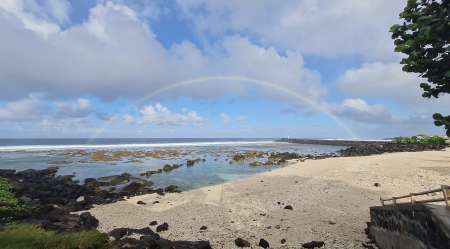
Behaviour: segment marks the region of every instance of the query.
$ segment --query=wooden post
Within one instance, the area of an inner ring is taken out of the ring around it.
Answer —
[[[446,206],[448,209],[449,205],[448,194],[448,190],[446,185],[442,185],[441,187],[442,187],[443,196],[445,200]]]

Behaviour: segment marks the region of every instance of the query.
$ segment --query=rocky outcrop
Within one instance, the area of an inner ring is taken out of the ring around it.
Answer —
[[[163,249],[211,249],[210,243],[207,241],[172,241],[162,238],[158,233],[153,232],[150,228],[146,227],[141,229],[125,228],[117,228],[109,232],[108,235],[113,238],[112,245],[118,248],[134,248],[138,249],[142,248]]]
[[[416,204],[400,204],[393,206],[370,207],[370,212],[371,220],[368,224],[368,230],[369,236],[377,245],[381,249],[389,249],[393,248],[400,249],[446,249],[450,248],[450,210],[444,206]]]
[[[29,221],[35,223],[40,224],[45,228],[56,230],[75,230],[86,229],[96,227],[97,222],[87,214],[81,215],[72,214],[72,212],[85,210],[90,208],[95,204],[105,204],[121,200],[126,196],[132,196],[151,193],[164,194],[164,188],[153,189],[153,182],[138,178],[133,177],[126,173],[119,175],[104,177],[99,180],[91,178],[85,180],[85,184],[80,184],[73,180],[73,176],[60,176],[56,175],[58,169],[53,167],[43,170],[28,170],[17,172],[14,170],[0,170],[0,176],[8,179],[14,187],[15,193],[19,200],[23,200],[30,206],[33,211],[31,215],[25,218]],[[178,187],[174,185],[166,186],[166,192],[179,192]]]
[[[357,144],[345,149],[339,151],[338,153],[342,156],[365,156],[378,154],[398,152],[411,152],[433,150],[441,150],[449,146],[448,145],[430,144],[407,144],[385,143],[360,143],[362,144]]]

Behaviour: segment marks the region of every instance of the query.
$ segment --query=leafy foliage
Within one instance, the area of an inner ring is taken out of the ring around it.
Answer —
[[[22,202],[17,199],[14,193],[13,188],[9,182],[5,179],[0,177],[0,224],[9,222],[12,220],[22,217],[27,216],[31,211],[30,207],[25,203]]]
[[[46,231],[36,225],[26,224],[13,224],[5,227],[0,230],[0,248],[5,249],[23,249],[27,248],[40,249],[96,249],[111,248],[109,244],[107,235],[94,230],[75,232],[68,232],[58,233],[51,231]]]
[[[395,143],[402,144],[447,144],[447,140],[444,138],[440,136],[434,136],[420,135],[416,135],[418,136],[406,137],[399,137],[395,138],[393,142]]]
[[[409,56],[400,61],[403,66],[403,71],[419,73],[421,77],[427,80],[426,84],[421,82],[420,86],[423,90],[423,97],[429,98],[432,97],[438,98],[441,93],[450,93],[450,0],[408,0],[407,5],[400,16],[404,21],[400,26],[399,24],[391,26],[392,38],[394,39],[395,51],[403,53]],[[447,136],[450,136],[450,116],[443,116],[436,113],[433,117],[437,126],[444,126],[447,131]]]

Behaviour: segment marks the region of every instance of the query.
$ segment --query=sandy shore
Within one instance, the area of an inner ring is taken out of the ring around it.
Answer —
[[[99,229],[106,232],[118,227],[128,227],[139,228],[147,226],[151,221],[168,222],[170,230],[160,233],[163,237],[179,240],[209,240],[214,248],[235,248],[234,239],[241,237],[251,242],[253,248],[257,248],[259,238],[265,238],[273,248],[301,248],[301,244],[313,240],[323,240],[326,244],[325,248],[363,248],[361,243],[367,241],[364,229],[369,218],[369,207],[380,203],[379,198],[435,188],[443,184],[450,184],[450,149],[443,151],[397,153],[363,157],[335,158],[298,162],[285,167],[244,179],[182,193],[159,196],[155,194],[135,197],[128,200],[106,205],[98,206],[90,210],[100,221]],[[136,205],[137,200],[143,200],[148,205]],[[204,232],[198,229],[204,225],[208,227]],[[283,209],[287,205],[291,205],[293,210]],[[285,244],[279,243],[283,239],[287,239]],[[379,183],[379,188],[373,185]]]

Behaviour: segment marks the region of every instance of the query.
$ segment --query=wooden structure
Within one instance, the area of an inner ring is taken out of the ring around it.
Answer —
[[[441,202],[445,202],[446,206],[449,207],[450,195],[450,186],[448,185],[442,185],[441,188],[415,193],[411,193],[407,195],[402,196],[394,197],[387,199],[380,198],[380,199],[382,206],[386,206],[385,202],[392,202],[391,206],[392,205],[401,204],[396,200],[400,200],[404,199],[409,198],[409,202],[412,204],[417,203],[428,203]],[[434,193],[441,193],[442,197],[427,199],[423,199],[417,200],[413,197],[429,195]],[[409,203],[407,202],[400,202],[403,203]]]

